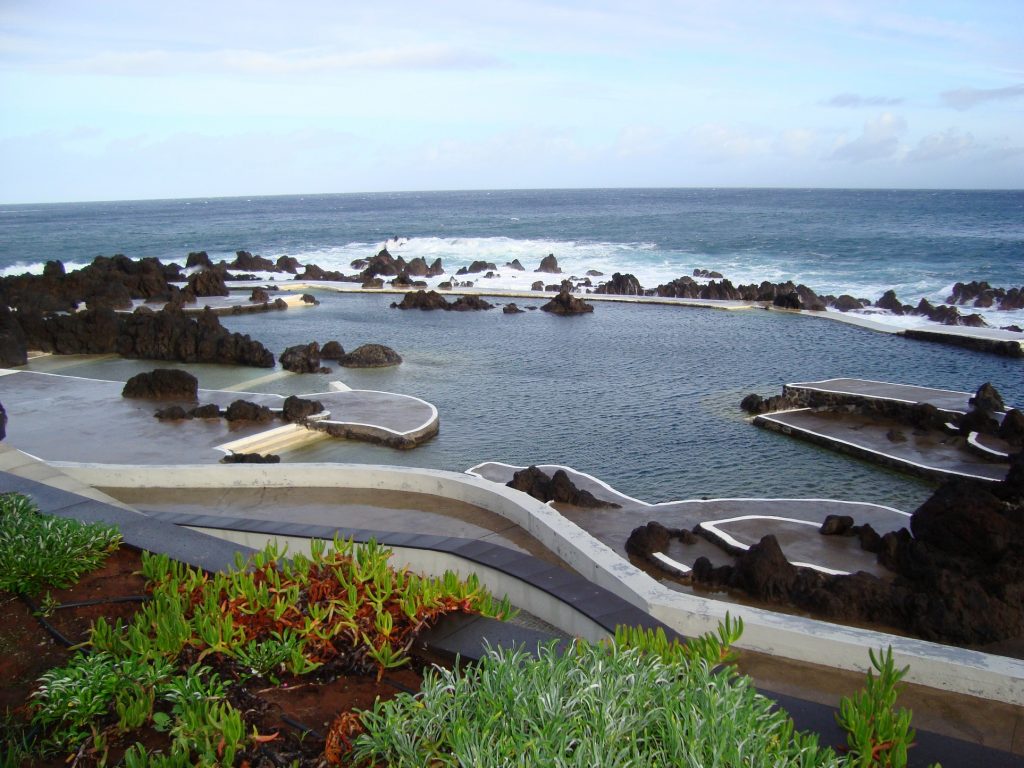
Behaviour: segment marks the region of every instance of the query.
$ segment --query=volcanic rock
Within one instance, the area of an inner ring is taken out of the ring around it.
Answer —
[[[631,274],[623,274],[616,272],[613,275],[611,280],[598,286],[595,292],[599,294],[618,295],[629,295],[640,296],[644,295],[644,290],[635,276]]]
[[[201,418],[205,419],[214,418],[220,418],[222,415],[220,408],[215,404],[211,403],[194,407],[188,414],[193,418]]]
[[[402,364],[402,357],[391,348],[377,344],[367,344],[359,347],[339,359],[340,364],[344,367],[353,368],[370,368],[387,367]]]
[[[803,307],[799,294],[795,291],[788,292],[790,293],[777,295],[773,300],[773,306],[783,309],[794,310],[801,310]]]
[[[998,436],[1012,446],[1019,448],[1024,447],[1024,413],[1017,409],[1011,409],[1006,412],[998,431]]]
[[[517,471],[506,485],[511,488],[522,491],[541,501],[551,501],[589,508],[619,507],[620,505],[599,500],[588,491],[577,488],[564,470],[559,469],[550,477],[536,466],[532,465],[526,469]]]
[[[345,353],[341,344],[337,340],[332,340],[324,343],[320,350],[320,358],[328,360],[339,360],[343,357]]]
[[[456,275],[462,275],[479,273],[489,271],[497,271],[497,266],[493,263],[480,260],[472,262],[469,266],[460,268],[456,273]]]
[[[392,303],[390,307],[404,310],[409,309],[418,309],[426,311],[441,309],[448,310],[450,306],[446,299],[440,294],[435,291],[428,291],[420,290],[418,291],[406,293],[400,303]]]
[[[190,416],[181,405],[175,405],[157,410],[154,414],[155,418],[161,421],[177,421],[189,419]]]
[[[534,281],[531,286],[531,290],[536,291],[543,291],[545,288],[543,281]]]
[[[886,309],[896,315],[902,315],[905,313],[904,306],[897,298],[894,290],[890,289],[884,293],[882,297],[875,302],[875,306],[879,308]]]
[[[840,311],[845,312],[862,309],[863,305],[861,301],[847,294],[843,294],[836,299],[833,304],[834,308]]]
[[[320,413],[325,409],[321,401],[306,399],[293,395],[285,398],[282,409],[282,417],[285,421],[290,423],[303,422],[313,415]]]
[[[185,292],[187,296],[196,297],[228,296],[229,292],[222,273],[218,271],[207,269],[190,275]]]
[[[269,408],[246,400],[236,400],[231,403],[224,413],[224,417],[228,422],[239,421],[251,421],[259,423],[265,423],[273,420],[273,415]]]
[[[276,271],[286,272],[292,274],[296,274],[301,265],[295,257],[282,255],[284,256],[279,257],[276,263]]]
[[[459,296],[457,300],[446,308],[455,311],[464,311],[487,310],[493,308],[493,305],[477,296],[469,295]]]
[[[122,397],[171,400],[181,400],[194,401],[198,399],[198,381],[196,377],[186,371],[178,369],[154,369],[153,371],[140,373],[130,378],[123,387]]]
[[[710,271],[706,269],[702,269],[698,268],[693,270],[693,277],[707,278],[712,279],[722,279],[723,275],[719,272],[715,271]]]
[[[763,600],[787,599],[798,577],[797,568],[786,559],[774,535],[767,535],[762,538],[759,543],[752,546],[737,559],[734,575],[734,584],[742,588],[749,594]]]
[[[187,269],[195,268],[206,269],[213,269],[214,265],[210,260],[206,251],[200,251],[198,252],[190,252],[187,257],[185,267]]]
[[[247,464],[273,464],[280,463],[280,456],[275,454],[243,453],[230,453],[220,459],[220,463],[225,464],[236,464],[240,463]]]
[[[854,520],[851,516],[845,515],[838,515],[828,514],[825,519],[819,530],[820,535],[846,535],[854,526]]]
[[[265,289],[259,288],[254,288],[251,293],[249,300],[250,302],[259,303],[268,303],[270,300],[270,294]]]
[[[766,413],[767,409],[765,403],[765,399],[757,393],[752,393],[745,396],[742,400],[740,404],[741,409],[749,413],[756,414]]]
[[[166,311],[137,311],[120,319],[112,313],[107,317],[98,316],[88,323],[84,317],[81,323],[76,324],[80,334],[89,336],[90,344],[78,339],[77,349],[62,351],[60,340],[55,338],[49,351],[64,353],[81,353],[116,352],[125,357],[186,362],[219,363],[270,368],[274,366],[274,357],[260,342],[252,340],[248,335],[230,332],[221,325],[216,315],[207,307],[195,320],[180,312]],[[51,318],[46,323],[54,322],[58,333],[63,326],[59,321],[66,318]],[[103,335],[102,343],[91,343]],[[113,324],[113,329],[106,328],[107,324]],[[105,338],[110,333],[113,339]]]
[[[524,313],[524,310],[520,309],[515,303],[510,303],[505,305],[502,310],[504,314],[511,314]]]
[[[255,256],[248,251],[240,250],[236,252],[236,259],[227,265],[229,269],[235,269],[247,272],[267,272],[278,271],[277,265],[272,261],[260,256]]]
[[[311,294],[303,294],[299,297],[301,301],[306,304],[319,305],[320,302]]]
[[[593,312],[593,306],[578,298],[571,295],[571,293],[563,288],[556,297],[542,306],[541,310],[555,314],[564,316],[575,315]]]
[[[6,436],[6,428],[8,421],[8,417],[6,411],[0,402],[0,441],[4,440]]]
[[[0,367],[10,367],[23,365],[27,363],[27,351],[25,335],[16,317],[5,304],[0,303]]]
[[[671,532],[663,525],[656,521],[652,521],[647,524],[634,528],[627,539],[625,547],[627,553],[639,557],[648,558],[655,552],[662,552],[667,549],[672,537]]]
[[[543,258],[538,268],[534,272],[539,272],[553,274],[560,274],[561,270],[558,265],[557,258],[552,254],[550,254]]]
[[[343,281],[347,278],[340,272],[324,270],[319,266],[315,264],[306,264],[302,275],[297,274],[294,279],[324,281]]]
[[[522,265],[518,259],[514,259],[514,260],[505,264],[505,268],[512,269],[518,271],[525,271],[525,267]]]
[[[306,345],[297,345],[289,347],[279,356],[280,364],[286,370],[298,373],[324,373],[330,370],[321,367],[321,361],[320,348],[318,342],[312,342]]]
[[[990,383],[988,382],[981,385],[973,397],[969,399],[969,404],[980,410],[983,410],[988,412],[1001,411],[1005,409],[1005,404],[998,390]]]

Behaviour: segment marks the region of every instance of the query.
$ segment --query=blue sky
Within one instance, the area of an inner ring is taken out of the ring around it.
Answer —
[[[763,186],[1024,188],[1024,2],[853,0],[558,2],[350,2],[191,2],[0,0],[0,203],[397,190],[649,186]]]

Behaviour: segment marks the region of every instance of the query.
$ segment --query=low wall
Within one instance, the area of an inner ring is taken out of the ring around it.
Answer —
[[[210,466],[120,466],[59,464],[65,473],[86,484],[103,487],[155,487],[224,488],[268,487],[342,487],[402,491],[451,498],[482,507],[520,525],[584,577],[605,588],[689,637],[714,629],[727,612],[744,620],[745,631],[737,647],[772,655],[862,672],[869,668],[868,649],[891,646],[897,665],[910,667],[906,680],[921,685],[1024,706],[1024,661],[734,604],[669,590],[546,504],[506,487],[473,476],[436,470],[365,465],[301,464]],[[542,616],[558,627],[561,622]]]

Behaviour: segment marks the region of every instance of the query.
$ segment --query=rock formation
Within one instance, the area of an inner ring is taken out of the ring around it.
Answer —
[[[618,504],[599,500],[588,491],[576,488],[564,470],[559,469],[550,477],[537,467],[532,466],[514,473],[512,480],[507,483],[508,487],[521,491],[541,501],[551,501],[589,508],[619,508]]]
[[[541,310],[555,314],[565,316],[583,314],[593,312],[593,306],[574,296],[567,290],[563,287],[557,296],[542,306]]]
[[[315,341],[305,345],[296,345],[287,348],[280,356],[280,363],[285,370],[297,373],[329,373],[330,369],[321,366],[321,357],[319,344]]]
[[[620,295],[633,295],[640,296],[644,295],[644,290],[635,276],[631,274],[623,274],[616,272],[613,275],[611,280],[598,286],[595,292],[599,294]]]
[[[550,254],[543,258],[538,268],[535,272],[554,274],[560,274],[561,270],[556,259],[553,254]]]
[[[341,366],[351,368],[369,368],[388,367],[401,364],[402,360],[401,356],[389,347],[377,344],[365,344],[338,359]]]
[[[177,400],[196,401],[198,397],[198,381],[196,377],[186,371],[178,369],[155,369],[149,372],[139,373],[128,380],[122,390],[122,397],[129,398],[139,398],[163,400]]]

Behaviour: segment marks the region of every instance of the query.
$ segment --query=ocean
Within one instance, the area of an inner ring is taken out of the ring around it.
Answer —
[[[334,441],[286,454],[288,461],[353,461],[430,466],[461,471],[480,461],[567,464],[600,477],[630,495],[651,501],[707,496],[831,497],[885,503],[910,510],[931,492],[929,484],[751,427],[737,406],[745,393],[776,394],[784,383],[850,375],[968,391],[990,380],[1011,404],[1024,405],[1024,362],[904,339],[811,318],[752,311],[742,312],[600,304],[590,317],[558,318],[541,313],[404,313],[388,308],[394,297],[324,295],[316,308],[224,319],[225,324],[261,340],[278,355],[287,345],[337,338],[347,348],[374,341],[394,347],[406,360],[397,369],[286,377],[255,388],[261,391],[316,392],[337,378],[354,387],[416,394],[439,406],[442,427],[437,439],[409,453]],[[476,285],[528,289],[540,258],[553,253],[566,274],[629,272],[648,288],[700,269],[718,270],[735,284],[792,279],[824,292],[875,299],[891,287],[905,303],[941,302],[956,281],[985,280],[996,287],[1024,287],[1024,191],[897,191],[681,189],[393,193],[0,206],[0,275],[40,270],[48,259],[61,259],[69,269],[113,253],[183,262],[189,251],[206,250],[215,261],[242,249],[274,259],[282,255],[351,274],[350,261],[371,256],[386,242],[393,255],[442,259],[448,276],[477,259],[496,263],[500,276]],[[986,311],[993,325],[1024,324],[1024,312]],[[76,375],[104,375],[100,365],[83,364]],[[501,268],[519,258],[526,274]]]

